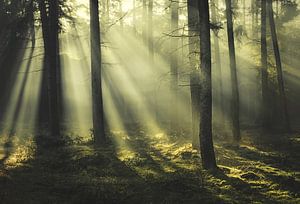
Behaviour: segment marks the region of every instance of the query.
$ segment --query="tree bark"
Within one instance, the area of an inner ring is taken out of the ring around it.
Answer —
[[[59,50],[58,33],[59,28],[58,15],[58,1],[54,0],[49,2],[49,12],[48,14],[46,4],[44,0],[39,0],[39,8],[41,16],[43,36],[44,45],[45,61],[45,70],[47,77],[48,101],[48,120],[49,128],[51,136],[58,136],[60,131],[60,119],[59,115],[58,94],[57,80],[58,75],[57,74],[59,63],[58,58],[59,58],[58,54]]]
[[[211,69],[211,51],[210,34],[209,11],[209,7],[208,0],[203,0],[198,2],[199,4],[199,11],[200,33],[200,50],[201,80],[200,109],[200,142],[201,156],[203,168],[208,169],[216,169],[216,163],[212,135],[212,92]]]
[[[106,140],[104,129],[104,119],[103,100],[102,96],[101,73],[101,45],[100,33],[99,14],[99,4],[98,0],[90,0],[90,26],[91,60],[91,80],[92,92],[93,126],[93,132],[94,136],[95,144],[99,145],[103,144]]]
[[[268,128],[269,126],[269,116],[268,111],[269,107],[268,100],[268,79],[267,60],[267,50],[266,31],[266,1],[264,0],[262,1],[261,2],[261,67],[261,73],[262,103],[262,125],[264,129]]]
[[[267,4],[269,21],[271,34],[273,47],[274,51],[276,66],[277,75],[278,89],[279,87],[280,102],[282,107],[283,117],[283,122],[285,130],[288,132],[290,131],[290,127],[289,116],[288,112],[286,95],[284,86],[284,82],[283,75],[281,59],[278,42],[275,24],[274,19],[274,14],[272,6],[272,0],[267,0]]]
[[[197,70],[197,66],[196,52],[199,48],[200,47],[196,45],[199,44],[198,40],[199,36],[199,22],[198,5],[198,1],[196,0],[188,0],[188,16],[189,40],[189,53],[190,75],[190,92],[191,96],[192,130],[192,144],[193,148],[198,149],[199,147],[199,125],[200,118],[199,110],[200,84],[199,74]]]
[[[232,115],[231,120],[232,118],[233,133],[233,137],[234,143],[239,143],[241,138],[240,139],[240,134],[239,113],[239,94],[238,85],[237,74],[236,59],[235,50],[234,35],[233,30],[232,11],[232,7],[231,0],[226,0],[226,8],[227,28],[228,41],[229,53],[230,63],[231,83],[232,92],[231,105],[231,109]]]

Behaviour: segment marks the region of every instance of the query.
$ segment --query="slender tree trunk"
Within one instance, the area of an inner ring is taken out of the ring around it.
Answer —
[[[199,37],[199,22],[198,5],[198,1],[196,0],[188,0],[188,16],[189,38],[189,51],[190,75],[190,92],[191,96],[192,128],[192,144],[193,148],[198,149],[199,147],[199,136],[198,138],[199,132],[199,122],[200,120],[199,115],[200,117],[199,110],[200,84],[199,73],[197,67],[196,51],[200,48],[197,46]]]
[[[236,59],[235,50],[234,35],[233,30],[232,11],[232,7],[231,0],[226,0],[226,8],[227,28],[228,42],[229,52],[230,62],[231,82],[232,94],[231,103],[232,121],[233,131],[233,135],[234,143],[239,143],[240,141],[240,134],[239,113],[239,94],[238,83],[237,74]]]
[[[101,48],[100,43],[101,45],[100,35],[99,12],[99,7],[98,0],[90,0],[90,23],[91,57],[91,74],[92,81],[91,79],[92,91],[92,98],[93,120],[93,127],[95,143],[99,145],[104,143],[106,139],[104,129],[104,119],[103,100],[102,96],[101,73]]]
[[[219,111],[218,118],[219,116],[218,121],[220,128],[223,128],[224,126],[224,122],[223,103],[223,96],[222,81],[222,77],[221,60],[220,53],[219,40],[217,35],[215,34],[213,35],[214,45],[214,52],[216,69],[217,85],[217,106]],[[218,19],[216,9],[218,6],[218,0],[214,0],[211,7],[212,15],[212,19],[213,23],[217,23]]]
[[[201,83],[200,106],[200,142],[201,156],[203,168],[208,169],[216,169],[216,163],[212,135],[212,92],[211,69],[211,51],[210,34],[209,11],[209,7],[208,0],[203,0],[198,2],[199,4],[199,11],[200,33],[200,51],[201,73]]]
[[[277,77],[279,92],[280,98],[280,102],[282,107],[283,115],[283,121],[285,130],[289,132],[290,130],[290,126],[288,110],[287,103],[286,95],[284,86],[284,82],[283,75],[281,59],[278,42],[275,24],[274,19],[274,14],[272,6],[272,0],[267,0],[268,15],[269,19],[271,35],[272,37],[272,41],[274,52],[276,65]]]
[[[30,3],[30,15],[31,23],[30,28],[31,26],[30,30],[32,43],[32,47],[35,47],[35,37],[36,39],[35,34],[35,22],[34,11],[35,13],[34,9],[34,5],[32,0]]]
[[[178,112],[177,114],[178,104],[177,102],[178,98],[178,49],[178,2],[176,1],[172,1],[171,4],[171,32],[174,37],[171,38],[171,50],[170,63],[171,83],[171,92],[174,96],[175,97],[174,101],[172,101],[173,104],[172,109],[173,115],[172,113],[171,124],[171,129],[173,130],[178,128]]]
[[[153,0],[149,0],[148,5],[148,41],[149,53],[150,61],[151,65],[153,65],[154,55],[153,36]]]
[[[268,100],[268,79],[267,60],[267,50],[266,31],[266,1],[264,0],[262,1],[261,2],[261,67],[261,72],[262,100],[262,125],[264,129],[268,128],[269,126],[269,117],[268,111],[269,107]]]

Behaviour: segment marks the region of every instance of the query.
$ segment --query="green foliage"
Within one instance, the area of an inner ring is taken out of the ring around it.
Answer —
[[[300,145],[299,135],[286,136],[280,141],[272,139],[258,142],[262,145],[256,145],[256,141],[253,133],[244,136],[246,139],[240,148],[233,147],[217,142],[216,151],[220,170],[216,172],[202,171],[200,164],[200,159],[197,151],[192,149],[191,144],[184,142],[179,142],[168,137],[137,135],[133,133],[123,138],[124,142],[121,146],[113,143],[105,148],[96,148],[83,141],[68,142],[60,145],[38,147],[28,135],[27,140],[17,141],[18,145],[13,157],[5,165],[0,168],[0,185],[2,190],[0,195],[4,203],[155,203],[218,203],[299,203],[299,186],[300,182],[299,163],[299,154],[294,152]]]

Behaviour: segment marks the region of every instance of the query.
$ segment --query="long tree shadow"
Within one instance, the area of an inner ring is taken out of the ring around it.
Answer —
[[[233,189],[226,187],[228,188],[223,189],[224,193],[232,199],[230,202],[237,202],[237,201],[241,203],[253,203],[253,201],[258,201],[264,203],[277,203],[279,202],[275,200],[262,194],[259,190],[255,188],[250,184],[246,182],[239,178],[233,177],[229,177],[223,172],[227,170],[223,168],[214,172],[212,172],[211,176],[226,182],[222,184],[228,186],[229,184],[232,188]]]
[[[165,155],[167,154],[154,146],[161,141],[157,139],[151,138],[143,134],[137,134],[138,130],[134,127],[129,134],[129,138],[126,144],[127,144],[132,151],[136,152],[137,156],[128,161],[124,161],[129,167],[139,173],[140,176],[144,178],[147,183],[149,190],[144,196],[146,198],[155,203],[182,203],[186,202],[191,203],[196,202],[211,203],[209,202],[223,203],[222,199],[213,194],[207,189],[202,187],[202,178],[199,158],[192,158],[192,154],[181,154],[177,156],[181,157],[183,155],[188,155],[188,158],[183,159],[179,159],[181,162],[174,160],[175,157]],[[194,168],[184,168],[184,164],[188,167],[191,166],[191,163],[198,163],[193,165],[199,165],[199,168],[193,169]]]

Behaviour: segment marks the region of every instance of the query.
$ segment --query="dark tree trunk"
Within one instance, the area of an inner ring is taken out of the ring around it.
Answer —
[[[58,89],[58,85],[59,59],[59,42],[58,38],[59,26],[58,13],[59,7],[58,0],[51,0],[53,1],[49,1],[49,23],[50,27],[49,46],[49,84],[49,111],[51,130],[52,135],[59,135],[60,124],[59,109]]]
[[[101,73],[101,48],[100,43],[101,45],[100,34],[99,13],[98,9],[99,7],[98,0],[90,0],[90,26],[91,60],[91,75],[92,97],[92,102],[93,124],[93,129],[95,144],[99,145],[104,143],[106,139],[104,129],[104,121],[103,100],[102,96]]]
[[[266,1],[261,1],[261,67],[261,74],[262,102],[262,125],[265,130],[269,127],[269,116],[268,111],[269,107],[268,100],[268,79],[267,60],[267,50],[266,31]]]
[[[241,138],[240,133],[239,111],[239,93],[237,75],[236,63],[235,54],[235,50],[234,39],[233,30],[232,13],[232,9],[231,0],[226,0],[226,9],[227,29],[228,42],[229,54],[230,67],[231,85],[232,92],[231,103],[231,111],[232,117],[231,115],[232,122],[233,138],[234,142],[238,144],[239,143]]]
[[[211,51],[210,34],[209,11],[209,7],[208,0],[203,0],[198,2],[199,4],[199,11],[200,33],[200,45],[201,79],[200,108],[200,144],[201,156],[203,168],[208,169],[216,169],[216,163],[212,135],[212,92],[211,69]]]
[[[44,0],[39,0],[39,6],[41,17],[43,34],[45,61],[44,67],[47,78],[48,100],[48,121],[50,133],[53,136],[58,136],[60,131],[60,124],[58,96],[58,89],[57,85],[58,81],[58,75],[57,73],[59,69],[59,62],[58,57],[59,59],[58,53],[59,49],[58,34],[59,30],[58,17],[58,12],[59,6],[57,0],[49,1],[49,13],[48,15],[46,4]]]
[[[276,66],[277,75],[278,89],[279,87],[280,102],[282,107],[284,128],[288,132],[290,131],[290,127],[289,116],[288,112],[286,95],[284,86],[284,82],[283,75],[281,59],[278,42],[275,24],[274,19],[274,15],[272,5],[272,0],[267,0],[268,16],[269,17],[270,29],[272,38],[272,42],[274,51]]]
[[[193,148],[198,149],[199,147],[199,139],[198,135],[199,131],[199,107],[200,87],[200,83],[199,74],[197,70],[197,65],[196,52],[199,48],[199,46],[197,46],[199,37],[198,38],[199,32],[199,22],[198,5],[197,0],[188,0],[188,16],[189,38],[189,52],[190,74],[190,90],[191,98],[192,120],[192,144]]]
[[[230,63],[231,81],[232,95],[231,102],[231,106],[232,118],[231,116],[232,121],[233,131],[233,135],[234,143],[239,143],[240,141],[240,134],[239,113],[239,92],[238,87],[237,72],[236,61],[235,48],[234,37],[233,28],[232,11],[232,7],[231,0],[226,0],[226,8],[227,28],[228,41],[229,53]]]

